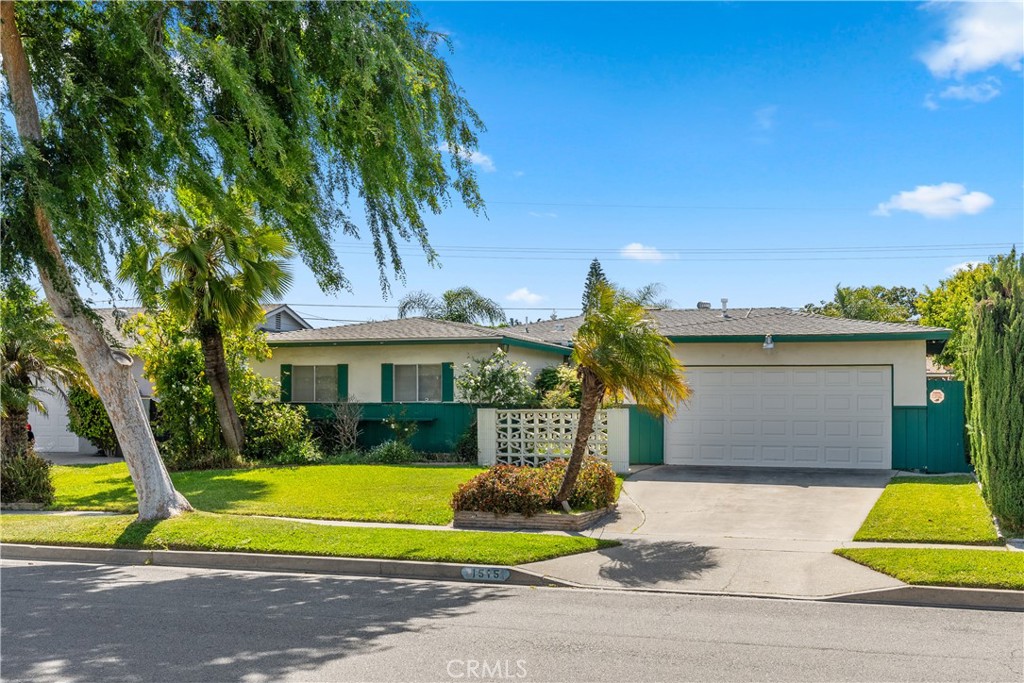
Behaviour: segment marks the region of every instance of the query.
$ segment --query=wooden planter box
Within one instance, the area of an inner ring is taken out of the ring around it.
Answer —
[[[495,529],[510,530],[522,529],[541,530],[579,531],[588,528],[615,509],[614,505],[609,507],[591,511],[569,514],[553,512],[543,512],[530,517],[519,514],[500,515],[488,512],[466,511],[455,511],[453,526],[459,528]]]

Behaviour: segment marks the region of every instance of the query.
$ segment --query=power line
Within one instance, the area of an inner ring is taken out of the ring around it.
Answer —
[[[487,201],[486,205],[528,206],[547,207],[582,208],[611,208],[636,209],[674,210],[777,211],[840,212],[849,211],[865,212],[869,209],[863,206],[853,207],[822,207],[800,206],[750,206],[728,205],[683,205],[661,204],[630,204],[596,203],[552,202],[500,201]],[[990,207],[988,211],[1021,211],[1023,207]]]

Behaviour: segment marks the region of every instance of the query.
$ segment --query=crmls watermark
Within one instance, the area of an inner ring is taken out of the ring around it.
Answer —
[[[527,678],[526,660],[500,660],[486,661],[468,659],[466,660],[457,659],[448,661],[447,672],[452,679],[520,679]]]

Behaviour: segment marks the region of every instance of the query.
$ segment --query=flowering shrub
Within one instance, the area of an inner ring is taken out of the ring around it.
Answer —
[[[380,444],[371,449],[366,455],[364,461],[368,463],[379,464],[404,464],[415,462],[420,459],[419,455],[407,442],[391,440]]]
[[[548,509],[560,510],[554,499],[562,481],[567,463],[565,459],[558,459],[539,467],[496,465],[460,486],[452,497],[452,508],[457,511],[476,511],[531,516]],[[588,455],[582,465],[580,475],[569,502],[571,508],[582,510],[602,508],[612,505],[615,500],[615,475],[607,461]]]
[[[456,380],[456,385],[464,402],[477,405],[499,407],[531,407],[537,404],[537,395],[530,383],[530,369],[526,363],[517,363],[509,359],[503,350],[498,349],[488,358],[475,360],[462,366],[461,372]]]
[[[535,387],[541,398],[541,407],[554,409],[579,408],[582,394],[582,384],[575,368],[563,364],[558,366],[545,368],[539,372],[535,382]]]

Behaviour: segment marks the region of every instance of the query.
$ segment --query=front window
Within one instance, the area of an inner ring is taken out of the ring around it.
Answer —
[[[440,402],[442,398],[442,364],[430,364],[428,365],[394,365],[394,401],[399,402]]]
[[[293,366],[292,373],[292,388],[291,401],[298,403],[334,403],[338,401],[338,378],[336,365],[318,365],[314,366]]]

